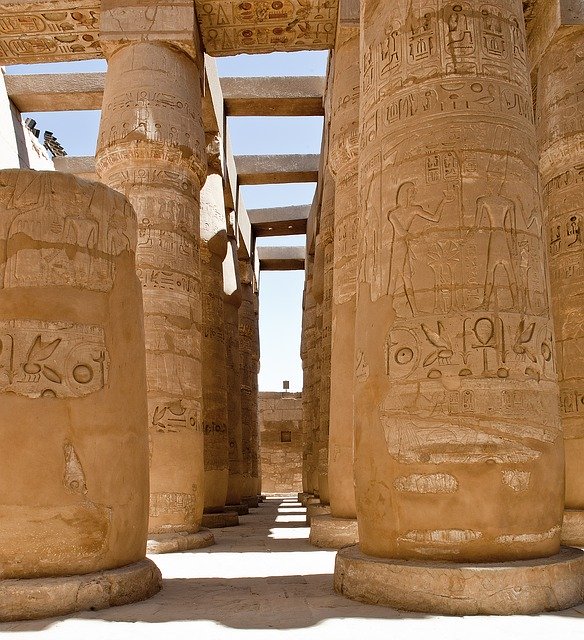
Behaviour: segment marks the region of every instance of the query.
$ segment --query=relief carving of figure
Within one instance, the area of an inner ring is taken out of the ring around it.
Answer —
[[[399,288],[403,287],[408,305],[413,316],[418,315],[414,296],[412,258],[409,243],[409,234],[412,225],[417,218],[421,218],[430,222],[436,223],[440,220],[445,204],[453,201],[455,196],[453,191],[444,192],[444,196],[434,213],[430,212],[414,202],[416,195],[415,185],[411,182],[404,182],[398,189],[396,197],[396,207],[388,212],[387,217],[393,228],[393,238],[387,294],[393,296]]]

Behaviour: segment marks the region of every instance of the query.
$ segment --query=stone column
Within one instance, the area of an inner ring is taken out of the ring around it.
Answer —
[[[0,452],[3,480],[0,492],[0,621],[49,617],[90,609],[100,609],[149,598],[161,588],[161,574],[153,563],[145,558],[148,494],[148,464],[146,386],[141,286],[135,274],[136,215],[124,197],[103,185],[50,171],[0,170],[0,232],[2,250],[0,264],[0,421],[3,443]]]
[[[316,302],[312,294],[314,256],[307,255],[306,273],[303,300],[303,310],[301,352],[303,371],[303,390],[302,395],[303,417],[303,438],[304,442],[303,459],[303,495],[300,500],[304,503],[314,496],[318,497],[318,426],[316,419],[314,401],[315,369],[314,365],[316,326]]]
[[[260,369],[260,347],[259,324],[259,281],[254,278],[254,311],[253,340],[252,344],[253,350],[253,359],[255,366],[255,373],[253,377],[253,402],[255,429],[253,433],[252,462],[252,477],[255,489],[252,495],[256,497],[259,502],[261,495],[261,467],[260,444],[259,403],[259,382],[258,378]]]
[[[100,179],[125,194],[137,211],[139,230],[137,269],[143,286],[150,443],[150,551],[161,552],[210,544],[208,532],[198,536],[202,516],[204,475],[201,412],[201,281],[199,247],[200,190],[206,175],[205,142],[201,116],[200,70],[196,62],[186,53],[163,42],[144,41],[127,44],[109,54],[96,164]]]
[[[320,546],[337,548],[357,542],[357,527],[353,467],[354,444],[353,395],[353,377],[347,373],[354,371],[354,338],[356,305],[358,201],[359,60],[359,27],[343,27],[339,25],[333,61],[333,77],[330,119],[329,167],[334,177],[332,203],[334,214],[333,230],[334,238],[332,279],[331,358],[329,452],[329,473],[331,518],[316,521],[311,531],[311,542]]]
[[[229,451],[229,471],[227,501],[227,505],[243,507],[242,467],[243,463],[242,442],[241,395],[238,391],[241,387],[240,366],[239,331],[239,308],[242,302],[241,285],[239,274],[239,265],[237,257],[237,245],[234,230],[230,235],[227,253],[223,266],[224,294],[224,317],[226,337],[227,369],[227,400]],[[242,514],[247,510],[243,509]]]
[[[355,338],[355,467],[359,546],[339,551],[335,576],[336,588],[347,595],[407,609],[446,613],[525,613],[571,606],[582,598],[584,551],[559,550],[563,507],[563,451],[558,396],[538,188],[538,162],[521,1],[497,0],[482,6],[438,0],[420,5],[401,0],[386,2],[367,0],[361,4],[360,197],[363,225],[360,231],[358,296]]]
[[[255,304],[255,295],[253,289],[253,271],[249,259],[239,259],[239,268],[241,276],[242,302],[239,311],[239,339],[240,361],[241,391],[242,447],[243,460],[242,477],[243,497],[246,503],[256,497],[256,483],[254,475],[254,452],[257,445],[257,366],[255,346],[256,321]]]
[[[556,337],[556,350],[561,399],[560,403],[565,443],[566,496],[562,540],[568,544],[584,546],[584,436],[584,327],[581,322],[584,311],[584,219],[582,209],[584,190],[582,167],[584,163],[584,136],[583,131],[584,111],[579,92],[584,82],[584,27],[570,27],[562,30],[545,53],[538,69],[537,101],[544,211],[545,220],[543,234],[547,244],[550,268],[552,303]]]
[[[220,157],[220,140],[214,136],[207,136],[211,138],[207,146],[207,156],[209,160],[209,172],[201,193],[201,217],[200,221],[201,241],[202,317],[202,380],[203,398],[204,460],[205,468],[203,525],[207,527],[220,527],[238,523],[237,514],[225,514],[229,471],[229,443],[227,421],[227,391],[226,346],[223,311],[223,264],[227,250],[227,239],[226,220]]]

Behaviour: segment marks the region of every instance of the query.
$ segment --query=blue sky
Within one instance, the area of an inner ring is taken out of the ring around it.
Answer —
[[[299,352],[300,346],[301,309],[304,272],[264,272],[261,278],[260,289],[260,319],[261,365],[259,381],[260,390],[269,391],[282,389],[282,380],[289,380],[291,391],[300,391],[302,387],[302,372]],[[230,118],[228,123],[234,154],[320,153],[322,119],[313,117],[283,118]],[[327,52],[301,52],[295,53],[260,55],[244,55],[216,59],[220,76],[297,76],[326,75]],[[38,129],[52,131],[70,155],[90,155],[94,154],[99,122],[99,112],[75,111],[63,113],[42,113],[28,114],[36,120]],[[285,185],[245,186],[241,189],[247,209],[311,203],[315,187],[314,183]],[[89,71],[106,71],[106,61],[97,60],[83,62],[18,66],[7,67],[7,73],[55,73]],[[259,239],[261,245],[302,245],[305,241],[304,235],[295,237]]]

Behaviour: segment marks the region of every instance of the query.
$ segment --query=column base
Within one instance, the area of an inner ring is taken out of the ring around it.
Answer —
[[[305,507],[307,506],[307,502],[309,498],[313,498],[314,496],[313,494],[304,492],[305,493],[299,493],[298,496],[298,500],[301,504],[301,505]]]
[[[331,510],[329,505],[324,505],[319,503],[317,504],[309,504],[306,508],[306,521],[309,526],[313,517],[317,516],[321,516],[330,515]]]
[[[201,525],[207,528],[221,528],[235,526],[239,526],[239,517],[237,513],[232,511],[223,511],[225,512],[211,513],[203,513]]]
[[[0,580],[0,622],[39,619],[65,615],[86,610],[99,610],[145,600],[156,594],[162,587],[162,578],[159,568],[150,560],[146,558],[138,562],[119,568],[86,574],[51,578]]]
[[[307,506],[314,505],[319,505],[320,503],[320,498],[315,496],[310,496],[306,498],[304,506],[309,507]]]
[[[336,549],[341,549],[358,543],[358,528],[356,519],[341,518],[337,518],[330,515],[319,515],[311,518],[310,525],[310,534],[309,541],[312,545],[323,548]]]
[[[211,546],[215,544],[213,533],[207,529],[201,529],[195,533],[177,532],[179,533],[157,534],[150,535],[147,544],[147,553],[154,554],[171,553],[204,548]]]
[[[584,510],[565,510],[564,513],[561,536],[562,544],[569,546],[580,547],[584,547]]]
[[[334,577],[334,587],[337,592],[358,601],[410,611],[448,615],[495,615],[532,614],[566,609],[580,604],[584,599],[584,551],[563,546],[558,554],[550,557],[525,561],[477,564],[412,561],[380,558],[364,555],[356,545],[341,550],[337,553]]]
[[[259,504],[258,497],[256,496],[250,496],[246,497],[242,497],[242,503],[246,504],[249,508],[258,508]]]
[[[226,505],[225,511],[233,512],[237,513],[238,516],[247,515],[249,514],[249,508],[247,504],[240,503],[242,504]]]

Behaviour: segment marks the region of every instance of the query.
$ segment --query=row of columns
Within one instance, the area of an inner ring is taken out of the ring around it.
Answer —
[[[437,0],[429,4],[364,0],[359,25],[339,26],[328,85],[328,167],[334,181],[334,240],[331,349],[328,357],[326,330],[310,339],[318,348],[302,352],[305,372],[310,372],[320,356],[320,375],[330,375],[330,396],[320,394],[329,415],[327,496],[331,514],[311,518],[311,540],[315,545],[342,549],[336,557],[335,588],[349,597],[414,610],[450,613],[517,613],[569,607],[584,598],[584,553],[560,543],[584,546],[584,469],[582,465],[581,389],[584,361],[580,356],[583,263],[580,164],[583,159],[578,93],[583,71],[584,27],[573,27],[557,35],[537,68],[537,95],[532,94],[522,4],[515,0],[498,0],[482,7]],[[322,237],[329,236],[330,174],[321,173],[321,212],[312,268],[307,269],[304,340],[311,328],[309,296],[321,274],[315,274]],[[305,483],[302,499],[309,504],[319,498],[320,484]],[[322,406],[305,401],[307,425],[322,414]],[[318,440],[314,430],[305,429],[306,451],[314,448]]]
[[[2,359],[1,427],[15,447],[3,447],[3,464],[18,481],[1,489],[1,620],[44,617],[89,608],[96,609],[150,597],[162,587],[160,573],[144,552],[161,553],[213,545],[213,534],[201,525],[237,524],[237,514],[256,504],[260,493],[257,407],[259,355],[257,282],[249,258],[239,255],[232,212],[226,217],[221,170],[221,141],[215,132],[204,132],[202,117],[202,56],[169,41],[121,41],[106,48],[108,61],[96,162],[100,183],[89,183],[67,175],[20,170],[0,172],[0,224],[6,249],[2,254],[3,304],[0,355]],[[53,595],[59,575],[59,600]]]

